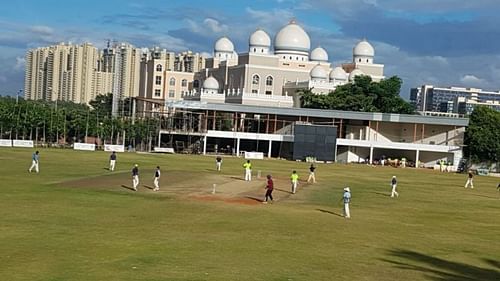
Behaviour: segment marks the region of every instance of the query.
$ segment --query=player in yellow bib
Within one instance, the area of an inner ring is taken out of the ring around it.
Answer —
[[[251,181],[251,175],[252,163],[251,165],[250,160],[247,160],[247,162],[243,164],[243,166],[245,170],[245,181]]]
[[[290,178],[291,178],[292,188],[292,194],[295,194],[296,192],[296,190],[298,183],[299,176],[296,171],[293,171]]]

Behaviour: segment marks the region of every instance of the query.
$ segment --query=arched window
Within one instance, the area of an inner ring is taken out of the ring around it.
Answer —
[[[184,78],[181,82],[181,86],[184,87],[188,86],[187,85],[187,80],[185,79]]]
[[[273,84],[273,78],[272,76],[268,76],[266,79],[266,86],[272,86]]]
[[[256,52],[256,48],[254,48],[253,51]]]
[[[195,88],[199,88],[199,80],[194,80],[193,83],[193,87]]]
[[[264,49],[261,49],[261,53],[263,53]]]
[[[160,64],[159,63],[156,67],[156,71],[161,72],[162,70],[162,65]]]
[[[361,58],[360,57],[359,62],[361,62]]]
[[[370,62],[368,61],[370,60],[366,59],[366,63]]]
[[[252,80],[252,84],[255,85],[259,85],[260,79],[260,78],[256,73],[254,76],[253,74]]]
[[[171,79],[170,77],[169,84],[171,86],[175,86],[176,80],[176,79],[172,77]]]

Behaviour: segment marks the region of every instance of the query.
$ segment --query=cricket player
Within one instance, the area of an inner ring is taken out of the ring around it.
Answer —
[[[298,184],[298,181],[299,177],[296,171],[294,170],[291,175],[291,180],[292,194],[295,194],[296,193],[296,189]]]
[[[133,170],[132,168],[132,173],[133,187],[134,191],[137,191],[137,187],[139,184],[139,173],[138,164],[135,164]]]
[[[154,179],[154,187],[153,191],[159,191],[159,182],[161,174],[160,168],[158,165],[156,168]]]
[[[473,178],[474,176],[471,170],[468,171],[468,176],[465,186],[466,189],[469,185],[469,184],[471,185],[471,189],[473,189],[474,188],[473,183]]]
[[[245,181],[251,181],[251,175],[252,163],[251,165],[250,160],[247,160],[247,162],[243,164],[243,166],[245,169]]]
[[[307,182],[309,183],[311,181],[314,183],[316,183],[315,176],[315,172],[316,166],[315,168],[313,164],[311,164],[311,166],[309,168],[309,176]]]
[[[221,156],[217,156],[216,159],[216,169],[217,171],[221,171],[222,158]]]
[[[397,185],[397,181],[396,176],[393,176],[391,180],[391,185],[392,189],[391,193],[391,197],[394,197],[395,194],[398,198],[399,196],[399,195],[397,191],[396,192]]]
[[[116,154],[114,150],[110,156],[110,160],[109,169],[110,171],[114,171],[116,162]]]
[[[36,152],[32,154],[32,164],[30,168],[29,167],[29,172],[31,173],[33,168],[35,168],[36,173],[39,173],[39,151],[36,151]]]
[[[350,214],[349,205],[351,200],[351,196],[350,189],[349,187],[345,187],[344,190],[343,199],[344,203],[344,207],[343,212],[345,218],[350,218]]]
[[[266,190],[265,197],[265,201],[262,202],[265,204],[269,203],[268,202],[268,198],[270,199],[271,203],[273,203],[273,199],[272,194],[274,188],[274,184],[271,175],[267,175],[267,183],[265,188]]]

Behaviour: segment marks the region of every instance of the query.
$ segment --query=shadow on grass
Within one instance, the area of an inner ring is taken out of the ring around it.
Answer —
[[[240,177],[234,176],[229,177],[232,179],[243,181],[244,181],[244,179]]]
[[[125,185],[121,185],[121,187],[129,190],[135,191],[132,187]]]
[[[341,217],[343,217],[343,215],[338,213],[336,213],[332,211],[321,209],[317,209],[315,210],[319,211],[323,213],[326,213],[334,215]]]
[[[148,185],[144,185],[142,186],[148,189],[152,190],[155,188]]]
[[[390,194],[386,193],[378,192],[372,192],[375,194],[382,195],[380,196],[390,197]]]
[[[461,281],[484,280],[500,280],[500,271],[493,269],[480,267],[473,265],[450,261],[438,258],[413,251],[397,249],[398,250],[390,250],[388,254],[393,258],[382,260],[392,264],[397,268],[405,270],[411,270],[423,272],[426,276],[426,280],[445,281]],[[500,262],[488,259],[484,259],[482,260],[497,268],[500,268]]]
[[[283,190],[285,189],[274,188],[274,190],[275,190],[286,193],[293,194],[291,191]]]
[[[246,196],[244,197],[258,202],[263,202],[265,201],[261,199],[253,196]]]
[[[494,199],[499,199],[500,197],[500,193],[498,197],[484,195],[476,194],[469,194],[467,195],[480,197]]]

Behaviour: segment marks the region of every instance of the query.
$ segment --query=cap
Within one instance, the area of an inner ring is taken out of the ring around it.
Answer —
[[[344,190],[345,191],[350,192],[350,188],[349,187],[345,187]]]

